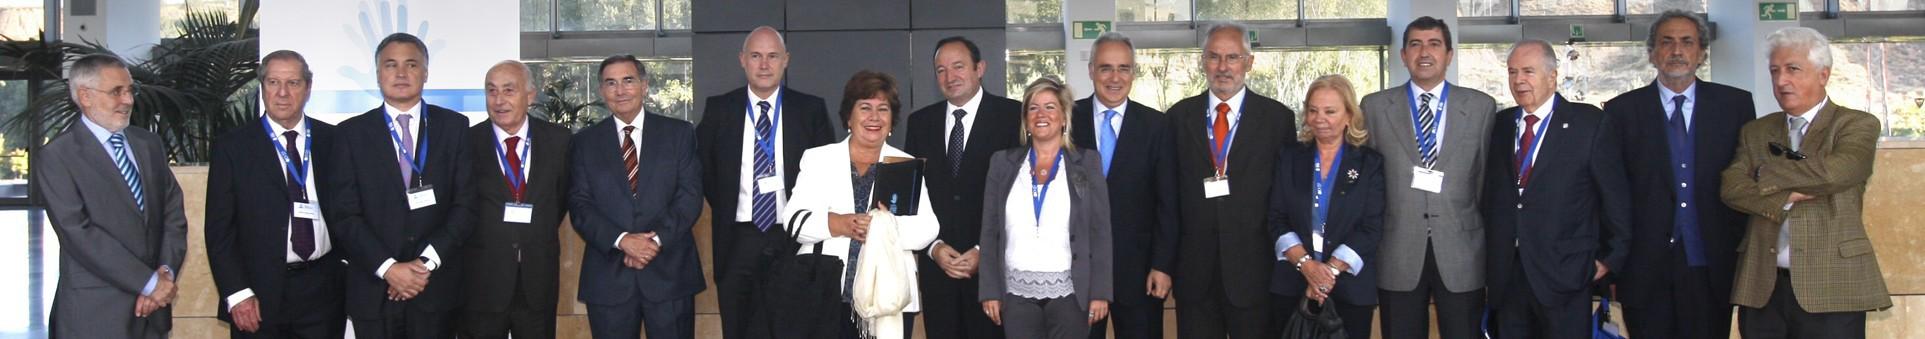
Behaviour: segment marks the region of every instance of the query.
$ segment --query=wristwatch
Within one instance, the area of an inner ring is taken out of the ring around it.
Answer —
[[[1310,255],[1305,254],[1295,261],[1295,266],[1300,270],[1303,264],[1310,259]]]

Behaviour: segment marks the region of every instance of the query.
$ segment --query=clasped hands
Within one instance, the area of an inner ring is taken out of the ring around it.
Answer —
[[[165,268],[156,269],[157,282],[150,294],[137,296],[134,312],[135,317],[145,317],[157,311],[170,305],[174,301],[178,291],[173,272]]]

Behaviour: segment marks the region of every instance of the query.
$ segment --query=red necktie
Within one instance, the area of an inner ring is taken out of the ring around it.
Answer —
[[[1215,108],[1217,114],[1213,124],[1213,132],[1215,148],[1211,151],[1216,152],[1223,152],[1227,143],[1228,133],[1230,129],[1228,118],[1231,108],[1227,103],[1219,103]],[[1216,163],[1219,175],[1223,174],[1225,166],[1221,163]],[[1217,154],[1212,154],[1212,159],[1216,160]],[[1220,162],[1227,162],[1226,158]]]
[[[1526,115],[1523,135],[1514,156],[1514,166],[1520,168],[1517,179],[1518,187],[1522,188],[1527,184],[1530,174],[1533,159],[1528,159],[1535,150],[1533,146],[1536,140],[1535,129],[1535,124],[1541,119],[1533,115]]]
[[[634,126],[628,126],[623,128],[623,141],[621,149],[624,158],[627,182],[632,193],[637,191],[638,155],[636,152],[633,138]]]
[[[518,144],[521,138],[518,136],[512,136],[504,140],[507,147],[505,153],[509,168],[504,168],[504,173],[511,171],[521,174],[522,164],[522,160],[516,150],[518,150]],[[514,174],[510,175],[505,175],[509,181],[509,190],[516,202],[522,202],[525,189],[525,183],[526,179],[520,174]],[[521,179],[523,183],[512,182],[517,179]]]

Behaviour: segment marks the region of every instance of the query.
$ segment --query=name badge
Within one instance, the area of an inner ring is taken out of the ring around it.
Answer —
[[[1324,239],[1321,233],[1315,232],[1311,232],[1311,236],[1310,247],[1311,251],[1319,253],[1324,253],[1323,245],[1324,243]]]
[[[1231,195],[1228,177],[1210,177],[1203,180],[1204,194],[1206,199],[1221,197]]]
[[[316,220],[320,219],[320,213],[316,204],[303,202],[294,202],[292,208],[293,216],[297,218],[312,220]]]
[[[759,189],[757,190],[756,194],[763,194],[779,192],[783,189],[784,182],[780,176],[768,176],[756,178],[756,183]]]
[[[407,195],[410,210],[414,210],[431,206],[436,204],[436,199],[432,185],[409,188]]]
[[[1444,172],[1428,169],[1421,167],[1413,167],[1413,175],[1411,188],[1433,193],[1441,193]]]
[[[534,206],[532,204],[518,203],[506,203],[504,206],[503,221],[510,223],[531,223],[533,210]]]

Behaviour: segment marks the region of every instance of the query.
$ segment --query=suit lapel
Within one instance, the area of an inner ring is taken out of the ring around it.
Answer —
[[[1390,95],[1391,108],[1385,112],[1390,112],[1383,121],[1390,127],[1393,133],[1386,143],[1396,143],[1402,146],[1397,148],[1403,150],[1402,156],[1408,159],[1415,164],[1421,164],[1421,154],[1415,138],[1414,121],[1407,118],[1413,114],[1410,110],[1411,104],[1409,97],[1412,85],[1407,82],[1406,84],[1395,88],[1395,95]]]
[[[1478,145],[1483,136],[1472,134],[1473,128],[1445,128],[1454,124],[1472,124],[1472,113],[1464,109],[1462,105],[1452,102],[1450,98],[1443,98],[1448,113],[1447,120],[1438,126],[1446,138],[1438,145],[1437,156],[1438,161],[1442,162],[1452,158],[1456,155],[1446,152],[1471,150]],[[1454,86],[1446,81],[1445,86],[1452,86],[1450,90],[1460,92],[1465,88]]]
[[[1632,123],[1643,125],[1640,131],[1657,131],[1658,133],[1639,136],[1647,140],[1626,140],[1626,142],[1635,143],[1651,142],[1661,146],[1644,155],[1664,160],[1662,168],[1667,168],[1678,160],[1671,158],[1669,132],[1669,118],[1662,91],[1657,87],[1662,85],[1655,82],[1648,87],[1650,95],[1640,100],[1633,100],[1636,113],[1643,116],[1631,119]],[[1707,126],[1702,121],[1706,119],[1706,114],[1692,114],[1692,123],[1688,126],[1697,127]],[[1665,182],[1679,182],[1672,170],[1661,170],[1657,174],[1667,178]],[[1696,105],[1704,103],[1706,91],[1704,86],[1698,86]],[[1688,129],[1687,139],[1696,134],[1697,129]],[[1695,148],[1698,142],[1695,138],[1692,142]],[[1696,113],[1704,113],[1700,110]]]
[[[1258,144],[1255,140],[1264,138],[1270,131],[1265,128],[1272,125],[1270,121],[1272,112],[1252,109],[1259,100],[1252,100],[1261,97],[1246,89],[1242,105],[1236,121],[1231,121],[1233,135],[1229,135],[1230,147],[1229,153],[1226,157],[1228,162],[1228,172],[1236,172],[1236,174],[1243,174],[1241,170],[1248,168],[1256,155],[1251,152],[1261,153],[1261,150],[1251,150],[1249,146]],[[1249,130],[1241,129],[1242,125],[1248,124],[1258,128]],[[1256,135],[1242,132],[1256,132]],[[1247,143],[1243,141],[1253,141]]]
[[[131,190],[126,184],[110,154],[105,150],[92,133],[82,122],[76,121],[71,127],[70,142],[75,143],[81,154],[79,158],[82,162],[81,166],[89,169],[102,179],[102,183],[112,188],[118,198],[116,199],[128,213],[138,213]],[[150,165],[143,163],[137,163],[136,167]]]
[[[745,134],[744,127],[753,124],[748,116],[748,91],[746,86],[725,95],[723,115],[719,133],[715,147],[725,155],[715,160],[715,169],[718,178],[728,178],[728,182],[735,182],[741,175],[741,153],[744,145],[742,139]],[[784,119],[784,125],[792,119]],[[771,115],[773,119],[774,112],[772,108]],[[740,108],[743,111],[733,111]]]
[[[1821,108],[1817,119],[1810,122],[1799,146],[1799,151],[1808,154],[1812,154],[1819,150],[1823,149],[1829,140],[1832,129],[1836,124],[1839,112],[1835,104],[1827,102],[1825,107]],[[1787,127],[1787,140],[1789,132]]]
[[[251,137],[251,142],[244,142],[242,146],[245,155],[259,154],[261,156],[243,156],[238,158],[242,161],[252,163],[248,165],[254,167],[257,173],[271,173],[282,172],[283,176],[257,176],[272,182],[272,188],[283,196],[289,196],[287,189],[287,178],[284,165],[274,145],[275,141],[267,136],[268,131],[260,127],[253,127],[258,132]],[[304,153],[312,150],[302,149]],[[308,175],[313,176],[311,169]]]
[[[1569,133],[1574,133],[1573,129],[1568,128],[1574,119],[1566,109],[1571,106],[1558,94],[1551,103],[1553,105],[1550,119],[1542,122],[1543,134],[1537,137],[1543,139],[1533,152],[1531,161],[1531,169],[1528,174],[1530,180],[1535,181],[1535,174],[1546,172],[1540,167],[1553,168],[1562,167],[1566,162],[1557,161],[1557,155],[1573,151],[1565,147],[1577,146],[1576,141],[1580,140],[1572,137]],[[1537,190],[1529,189],[1527,185],[1524,194],[1533,195]],[[1589,128],[1581,125],[1578,130]]]

